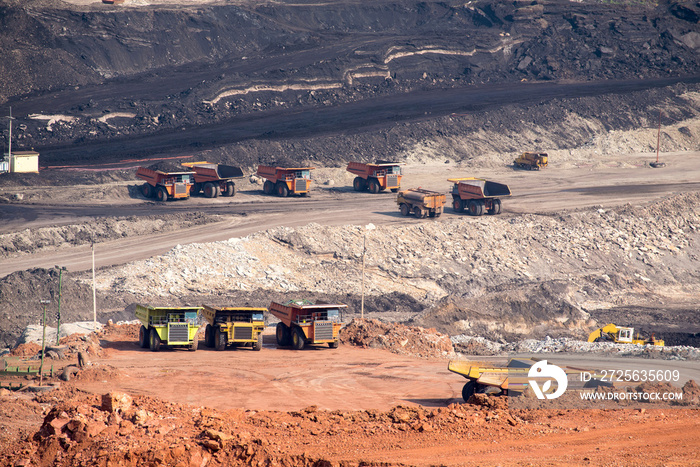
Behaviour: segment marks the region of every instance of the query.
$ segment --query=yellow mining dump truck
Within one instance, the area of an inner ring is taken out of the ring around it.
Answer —
[[[419,188],[403,190],[398,193],[396,202],[399,206],[400,211],[402,215],[407,216],[412,213],[418,218],[424,218],[428,216],[433,217],[438,217],[442,214],[444,205],[446,201],[446,194]]]
[[[314,304],[306,300],[291,300],[283,304],[272,302],[269,308],[270,312],[280,320],[276,329],[276,337],[278,346],[287,346],[291,344],[294,349],[299,350],[303,349],[305,345],[318,344],[327,344],[331,348],[337,348],[339,344],[339,332],[342,327],[340,310],[348,306],[344,304]]]
[[[545,366],[548,362],[539,359],[511,358],[505,366],[492,363],[465,361],[449,361],[448,370],[461,375],[467,379],[462,390],[462,396],[465,403],[475,393],[500,394],[512,396],[517,396],[523,393],[530,386],[528,374],[532,366],[541,361]],[[575,390],[590,389],[600,386],[614,386],[594,370],[565,366],[559,366],[567,376],[568,388]],[[586,373],[588,378],[582,378],[581,373]]]
[[[140,320],[141,324],[139,331],[139,343],[141,348],[149,348],[153,351],[158,351],[162,346],[177,347],[186,347],[193,351],[197,351],[198,343],[197,333],[200,327],[199,314],[201,307],[157,307],[137,305],[135,312],[136,318]]]
[[[610,323],[603,327],[595,330],[588,336],[588,342],[608,342],[643,345],[665,346],[664,340],[655,338],[653,333],[650,338],[644,338],[639,335],[640,334],[634,335],[634,328],[628,327],[620,327]]]
[[[539,170],[548,166],[548,153],[524,152],[514,160],[514,166],[518,168],[522,168],[530,170]]]
[[[202,316],[207,323],[205,330],[205,346],[213,347],[218,351],[224,350],[229,345],[233,347],[249,346],[258,351],[262,349],[263,332],[265,328],[265,318],[266,308],[248,307],[214,307],[205,305],[202,310]]]

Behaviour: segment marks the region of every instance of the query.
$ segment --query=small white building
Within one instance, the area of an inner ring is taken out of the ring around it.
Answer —
[[[39,173],[39,153],[34,151],[13,151],[10,156],[9,161],[9,171],[15,173]]]

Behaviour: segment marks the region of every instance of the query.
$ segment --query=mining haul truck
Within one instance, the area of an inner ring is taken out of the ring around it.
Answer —
[[[462,389],[462,398],[466,403],[474,393],[483,393],[497,395],[520,396],[529,388],[531,382],[530,369],[541,361],[540,359],[512,358],[504,365],[498,365],[491,362],[479,362],[454,360],[448,363],[448,370],[458,374],[467,379]],[[559,365],[567,377],[568,388],[577,391],[591,390],[600,386],[609,387],[615,386],[599,371]],[[589,377],[582,377],[582,373],[587,373]],[[551,392],[551,388],[544,391]],[[548,361],[544,360],[545,366]]]
[[[664,340],[655,338],[653,333],[650,338],[644,338],[639,335],[640,334],[634,335],[634,328],[628,327],[620,327],[611,323],[594,331],[588,336],[588,342],[611,342],[625,344],[665,346]]]
[[[159,201],[163,202],[168,200],[189,198],[194,181],[195,172],[191,171],[173,172],[165,172],[154,170],[144,167],[138,167],[136,176],[145,181],[141,188],[141,192],[145,198],[150,198],[154,197]]]
[[[446,201],[446,194],[417,188],[400,191],[397,196],[397,202],[402,215],[407,216],[412,213],[418,218],[424,218],[428,216],[433,217],[438,217],[442,214],[444,205]]]
[[[548,153],[524,152],[519,156],[515,159],[513,163],[515,167],[520,168],[531,170],[539,170],[548,166]]]
[[[234,179],[239,179],[243,177],[243,173],[240,167],[231,166],[222,164],[211,163],[205,161],[201,162],[195,162],[183,163],[182,165],[189,168],[194,171],[194,184],[191,191],[193,195],[202,192],[206,198],[213,198],[220,195],[230,197],[235,196],[235,186]]]
[[[302,196],[307,196],[310,190],[311,184],[310,171],[314,169],[313,167],[299,168],[287,168],[259,165],[256,175],[265,179],[262,191],[266,194],[275,194],[281,197],[285,197],[291,194],[298,194]]]
[[[463,212],[468,209],[469,214],[473,216],[479,216],[483,215],[485,211],[493,215],[501,213],[501,202],[500,197],[506,197],[511,195],[511,191],[507,185],[481,179],[477,178],[456,178],[447,180],[453,183],[452,193],[454,210],[458,212]]]
[[[402,176],[401,168],[399,163],[386,161],[379,161],[372,163],[349,162],[346,170],[357,175],[353,181],[353,187],[355,191],[364,191],[368,189],[371,193],[376,193],[388,189],[395,193],[400,189],[400,184]]]
[[[242,307],[213,307],[205,305],[202,310],[202,315],[206,323],[204,344],[208,347],[213,347],[218,351],[224,350],[229,345],[233,347],[251,346],[254,350],[258,351],[262,349],[263,332],[265,328],[265,316],[266,308]]]
[[[276,339],[279,346],[291,346],[297,350],[303,349],[306,345],[327,343],[330,348],[337,348],[339,344],[339,332],[342,326],[340,310],[348,306],[343,304],[314,304],[305,300],[291,300],[282,304],[274,302],[270,304],[269,311],[280,320],[276,329]]]
[[[197,351],[198,343],[199,317],[200,307],[157,307],[137,305],[135,311],[136,317],[141,323],[139,331],[139,343],[141,348],[149,348],[153,351],[158,351],[162,346],[177,347],[186,347],[193,351]]]

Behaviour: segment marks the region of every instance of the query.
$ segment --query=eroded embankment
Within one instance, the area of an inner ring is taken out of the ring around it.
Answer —
[[[608,210],[592,208],[555,215],[528,214],[516,216],[454,217],[405,226],[381,226],[368,234],[365,276],[367,300],[388,295],[409,297],[423,306],[424,312],[414,317],[415,323],[454,334],[475,333],[493,338],[553,335],[584,336],[595,323],[587,312],[621,306],[653,307],[655,303],[686,302],[699,290],[696,253],[700,223],[700,194],[684,194],[647,207],[622,207]],[[230,292],[259,293],[295,295],[313,299],[317,296],[360,296],[362,289],[361,262],[364,231],[358,226],[325,227],[313,223],[301,228],[277,228],[245,237],[216,243],[180,245],[166,254],[98,273],[98,291],[161,301],[195,295],[225,295]],[[685,317],[685,325],[697,324],[697,316]]]

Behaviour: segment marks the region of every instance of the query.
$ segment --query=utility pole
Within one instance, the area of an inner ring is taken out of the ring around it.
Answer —
[[[12,116],[11,108],[10,106],[9,117],[8,115],[9,123],[9,128],[8,149],[8,162],[11,166],[12,164],[12,120],[15,120]]]
[[[365,265],[366,247],[367,231],[374,230],[375,226],[370,223],[365,226],[363,238],[362,266],[361,273],[362,277],[361,294],[361,319],[364,319],[364,306],[365,284]]]
[[[92,278],[93,300],[93,322],[94,330],[96,330],[96,291],[95,268],[95,247],[93,241],[92,246]]]
[[[365,265],[366,243],[366,231],[364,232],[363,241],[362,263],[361,272],[362,281],[361,284],[361,319],[364,319],[364,305],[365,283]]]
[[[61,311],[61,307],[62,285],[62,272],[67,269],[64,267],[55,266],[55,268],[59,270],[59,282],[58,303],[57,324],[57,328],[56,345],[58,346],[60,343],[60,333]]]
[[[50,301],[51,300],[43,299],[39,301],[43,307],[43,323],[42,321],[43,327],[42,346],[40,370],[40,386],[43,386],[43,373],[44,363],[45,349],[46,327],[46,308]]]
[[[659,158],[660,146],[660,142],[661,120],[661,110],[659,110],[658,126],[657,137],[657,143],[656,160],[649,163],[652,168],[661,168],[666,166],[665,162],[660,162]]]

